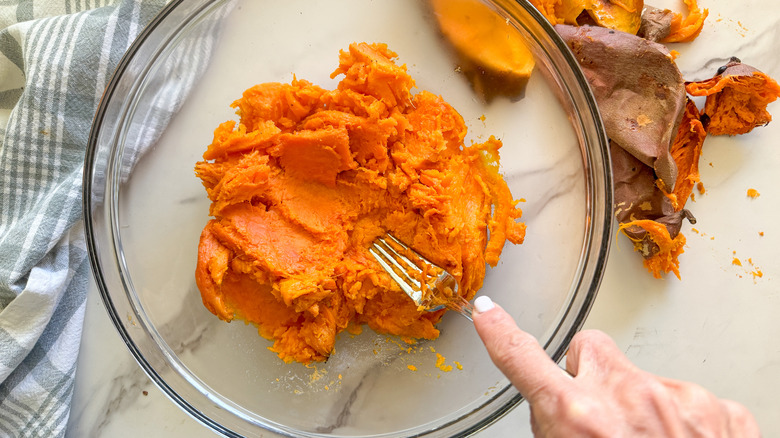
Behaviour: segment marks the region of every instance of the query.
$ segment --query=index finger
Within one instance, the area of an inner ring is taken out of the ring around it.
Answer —
[[[478,306],[473,318],[476,329],[494,363],[528,401],[532,403],[541,397],[545,397],[563,390],[569,379],[557,364],[552,360],[534,337],[518,328],[511,316],[499,306],[480,311]]]

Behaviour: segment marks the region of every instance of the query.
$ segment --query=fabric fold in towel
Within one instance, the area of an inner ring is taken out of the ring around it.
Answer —
[[[64,437],[74,385],[75,369],[82,329],[89,272],[82,220],[81,199],[84,156],[93,116],[106,85],[123,54],[144,27],[166,5],[164,0],[66,2],[12,0],[0,2],[0,437]]]

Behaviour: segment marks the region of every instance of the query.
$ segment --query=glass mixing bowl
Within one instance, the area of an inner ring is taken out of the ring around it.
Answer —
[[[527,2],[493,0],[484,2],[526,40],[538,63],[521,100],[498,98],[486,103],[474,94],[452,51],[439,34],[427,5],[419,0],[262,1],[258,0],[174,0],[148,26],[124,57],[108,86],[95,119],[85,163],[84,211],[92,268],[107,310],[129,349],[150,378],[178,405],[196,419],[226,436],[462,436],[482,429],[520,403],[523,398],[493,366],[469,321],[451,312],[440,322],[441,338],[411,346],[367,329],[358,337],[342,333],[328,362],[308,366],[282,363],[253,326],[220,321],[203,307],[194,277],[199,234],[208,219],[209,200],[193,171],[218,124],[236,116],[228,105],[254,83],[291,81],[293,74],[328,88],[336,87],[329,75],[337,65],[338,51],[358,41],[387,43],[416,80],[418,89],[440,94],[461,113],[469,128],[468,142],[494,134],[503,140],[501,169],[515,197],[525,199],[523,220],[529,228],[523,245],[507,244],[498,267],[488,270],[481,294],[489,295],[512,314],[520,326],[537,337],[553,359],[561,360],[573,335],[582,325],[596,295],[606,261],[610,236],[612,199],[608,147],[595,102],[575,61],[552,28]]]

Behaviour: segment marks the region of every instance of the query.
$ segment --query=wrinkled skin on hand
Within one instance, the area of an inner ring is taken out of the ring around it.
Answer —
[[[720,399],[699,385],[657,376],[639,369],[630,362],[610,338],[602,332],[590,330],[578,333],[571,342],[566,361],[566,369],[573,378],[565,374],[547,355],[535,338],[519,329],[510,316],[499,307],[474,315],[474,323],[493,361],[528,401],[531,409],[531,424],[535,437],[563,438],[578,437],[692,437],[757,438],[761,435],[755,420],[748,410],[736,402]]]

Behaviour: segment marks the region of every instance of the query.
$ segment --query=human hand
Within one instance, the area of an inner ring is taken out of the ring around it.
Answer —
[[[520,330],[509,314],[486,297],[480,297],[475,302],[474,324],[493,361],[530,404],[531,424],[535,437],[734,437],[747,438],[760,437],[760,431],[752,415],[745,407],[733,401],[720,399],[696,384],[659,377],[641,370],[632,364],[605,333],[594,330],[582,331],[573,338],[567,355],[566,366],[569,376],[553,362],[533,336]]]

